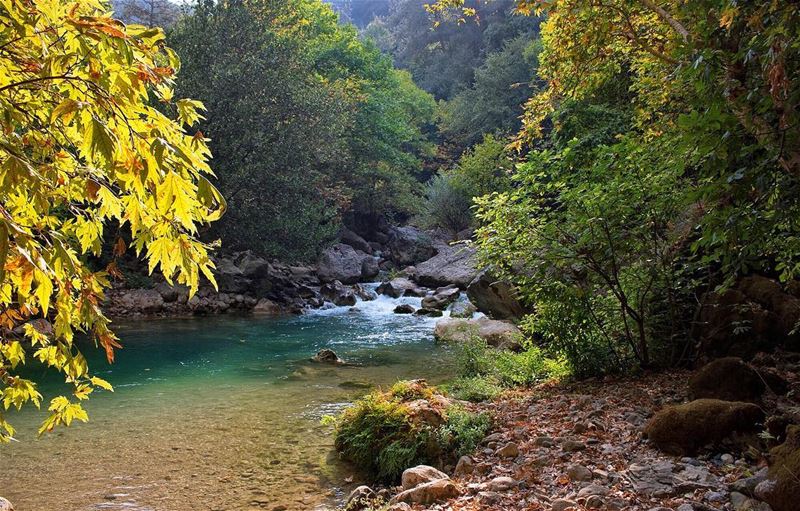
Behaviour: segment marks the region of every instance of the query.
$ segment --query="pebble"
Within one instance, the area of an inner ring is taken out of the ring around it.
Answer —
[[[541,437],[537,437],[534,441],[534,445],[542,447],[553,447],[555,444],[554,439],[550,437],[542,436]]]
[[[581,489],[578,493],[578,497],[599,496],[604,496],[608,494],[610,490],[608,488],[595,484],[589,484]]]
[[[728,464],[733,464],[735,460],[733,456],[729,454],[723,454],[721,457],[722,464],[723,463],[727,465]]]
[[[587,446],[583,443],[578,441],[572,440],[565,440],[562,444],[562,450],[566,452],[575,452],[584,450]]]
[[[603,498],[598,495],[591,495],[586,499],[585,504],[586,509],[599,509],[604,506],[604,502]]]
[[[518,486],[518,482],[509,477],[505,476],[501,476],[493,479],[486,484],[487,489],[491,491],[497,492],[502,491],[506,491]]]
[[[551,511],[564,511],[569,508],[573,508],[577,506],[575,502],[565,499],[556,499],[552,501],[551,507]]]
[[[496,454],[501,457],[506,458],[516,458],[519,454],[519,448],[517,444],[513,442],[509,442],[504,446],[497,450]]]
[[[694,511],[694,507],[691,504],[687,503],[686,503],[679,505],[676,511]]]
[[[581,465],[575,464],[570,464],[567,469],[567,476],[573,481],[590,481],[592,478],[592,472],[588,468]]]

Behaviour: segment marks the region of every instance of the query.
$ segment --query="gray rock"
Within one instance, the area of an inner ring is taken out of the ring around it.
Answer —
[[[473,460],[470,456],[465,455],[460,457],[457,463],[454,471],[454,475],[469,475],[475,471],[475,464]]]
[[[282,307],[278,304],[271,300],[266,298],[262,298],[262,299],[258,301],[256,305],[253,307],[252,312],[256,314],[271,315],[279,315],[283,313]]]
[[[361,274],[361,278],[363,281],[367,281],[376,277],[380,273],[379,260],[374,257],[367,257],[362,260]]]
[[[605,503],[604,499],[598,495],[591,495],[586,498],[585,503],[585,507],[588,509],[599,509],[603,507]]]
[[[368,254],[372,254],[373,250],[371,245],[369,243],[356,233],[345,227],[342,227],[339,233],[339,238],[342,243],[350,246],[357,250],[359,250]]]
[[[483,271],[467,286],[467,294],[471,302],[482,312],[495,319],[508,319],[512,320],[519,319],[530,312],[518,299],[516,290],[507,282],[499,281],[494,278],[487,271]]]
[[[427,260],[436,255],[436,250],[432,239],[425,233],[415,227],[408,226],[390,229],[387,246],[391,254],[391,260],[400,266],[414,265]]]
[[[434,331],[434,336],[437,341],[461,344],[466,343],[476,336],[485,340],[490,346],[507,349],[518,349],[521,345],[522,333],[516,326],[509,322],[494,320],[487,318],[471,320],[452,318],[446,318],[437,322]]]
[[[357,282],[361,279],[362,273],[362,267],[365,259],[372,259],[366,253],[358,251],[348,245],[339,243],[323,251],[318,262],[318,277],[324,282],[340,281],[346,284],[352,284]]]
[[[764,467],[751,477],[747,477],[733,482],[729,487],[730,491],[738,492],[748,496],[755,496],[755,490],[758,484],[767,479],[768,468]]]
[[[513,478],[505,476],[501,476],[493,479],[486,483],[487,490],[498,492],[505,491],[509,490],[518,486],[518,482],[513,479]]]
[[[573,481],[590,481],[592,478],[592,471],[586,467],[578,464],[570,464],[567,469],[567,476]]]
[[[419,296],[419,294],[424,294],[417,286],[416,284],[407,278],[400,277],[381,283],[376,289],[378,293],[395,298],[399,298],[403,296]]]
[[[466,289],[469,284],[474,280],[478,273],[476,266],[477,262],[474,248],[464,245],[454,245],[440,244],[436,246],[438,254],[423,262],[416,265],[415,280],[422,285],[430,287],[443,286],[452,284],[462,289]]]
[[[455,318],[471,319],[477,311],[477,309],[471,302],[467,301],[455,301],[450,308],[450,317]]]
[[[415,309],[412,305],[408,304],[401,304],[397,306],[396,306],[393,311],[396,314],[413,314],[415,311]]]
[[[320,289],[320,294],[327,300],[339,306],[352,306],[356,304],[357,298],[354,289],[344,286],[342,282],[335,280],[336,281],[325,283]]]
[[[418,316],[439,317],[443,316],[443,312],[441,310],[422,307],[413,313]]]
[[[573,501],[565,499],[554,499],[551,504],[551,511],[564,511],[571,508],[577,508],[577,503]]]
[[[569,439],[562,442],[561,446],[563,451],[568,452],[575,452],[584,450],[586,447],[585,443],[578,441]]]
[[[454,286],[452,287],[448,287],[436,289],[433,295],[424,297],[422,301],[422,306],[426,308],[442,310],[455,301],[459,297],[460,293],[459,289]]]
[[[596,484],[590,484],[578,490],[578,497],[601,496],[606,496],[611,491],[607,488]]]

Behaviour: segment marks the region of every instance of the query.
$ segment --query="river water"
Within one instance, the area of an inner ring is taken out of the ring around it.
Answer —
[[[14,503],[17,511],[77,511],[100,510],[162,511],[301,510],[332,509],[352,486],[346,479],[358,473],[335,457],[330,427],[319,424],[324,415],[333,414],[373,386],[390,384],[397,379],[424,377],[434,382],[448,377],[452,358],[446,348],[436,345],[431,337],[435,320],[391,313],[399,302],[419,306],[420,298],[383,298],[287,318],[232,317],[227,316],[186,319],[153,319],[119,322],[115,327],[125,346],[111,367],[93,347],[84,348],[94,372],[116,386],[113,394],[96,392],[86,406],[91,420],[36,439],[36,429],[46,413],[30,409],[9,416],[17,429],[16,442],[0,447],[0,494]],[[309,363],[308,358],[321,348],[331,348],[353,365],[334,367]],[[40,389],[47,402],[62,386],[43,371],[31,368],[32,376],[44,381]]]

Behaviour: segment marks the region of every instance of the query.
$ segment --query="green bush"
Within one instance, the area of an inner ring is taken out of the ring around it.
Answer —
[[[472,223],[471,198],[467,190],[463,187],[452,176],[440,174],[432,178],[427,185],[426,196],[427,200],[424,206],[424,212],[423,223],[430,227],[442,227],[456,233],[469,227]]]
[[[455,379],[446,385],[447,392],[455,398],[460,400],[474,402],[479,402],[493,399],[503,391],[502,387],[494,378],[477,376],[479,377],[463,377]]]
[[[484,339],[476,336],[459,346],[457,357],[457,368],[461,378],[482,378],[489,384],[493,383],[508,387],[534,384],[550,378],[562,377],[568,374],[565,360],[549,358],[539,347],[529,345],[524,351],[516,352],[489,347]]]
[[[344,459],[352,462],[379,481],[392,482],[397,480],[405,469],[420,464],[439,466],[474,448],[490,427],[490,418],[484,414],[474,414],[461,407],[451,406],[436,388],[419,381],[401,381],[392,386],[388,391],[375,391],[358,400],[335,420],[335,447]],[[417,414],[410,403],[423,399],[429,403],[424,413]]]

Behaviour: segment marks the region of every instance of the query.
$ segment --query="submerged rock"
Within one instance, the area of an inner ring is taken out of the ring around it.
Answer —
[[[412,305],[408,304],[401,304],[397,306],[396,306],[393,311],[396,314],[413,314],[415,311],[415,309]]]
[[[645,426],[644,433],[656,447],[665,452],[680,455],[691,455],[708,445],[718,445],[736,433],[751,433],[757,431],[760,423],[764,418],[764,412],[757,406],[751,403],[726,401],[711,399],[700,399],[688,403],[667,407],[659,411]]]
[[[425,308],[442,310],[455,301],[460,296],[460,290],[454,286],[447,286],[449,287],[437,288],[433,294],[422,299],[422,306]]]
[[[419,309],[413,314],[418,316],[439,317],[443,316],[443,312],[440,310],[423,307]]]
[[[400,277],[381,283],[377,288],[377,293],[389,296],[393,298],[399,298],[403,296],[416,296],[425,295],[424,291],[420,290],[415,283],[406,278]]]
[[[341,365],[345,363],[333,350],[327,349],[321,349],[315,356],[311,358],[311,361],[319,363],[323,363],[337,365]]]

